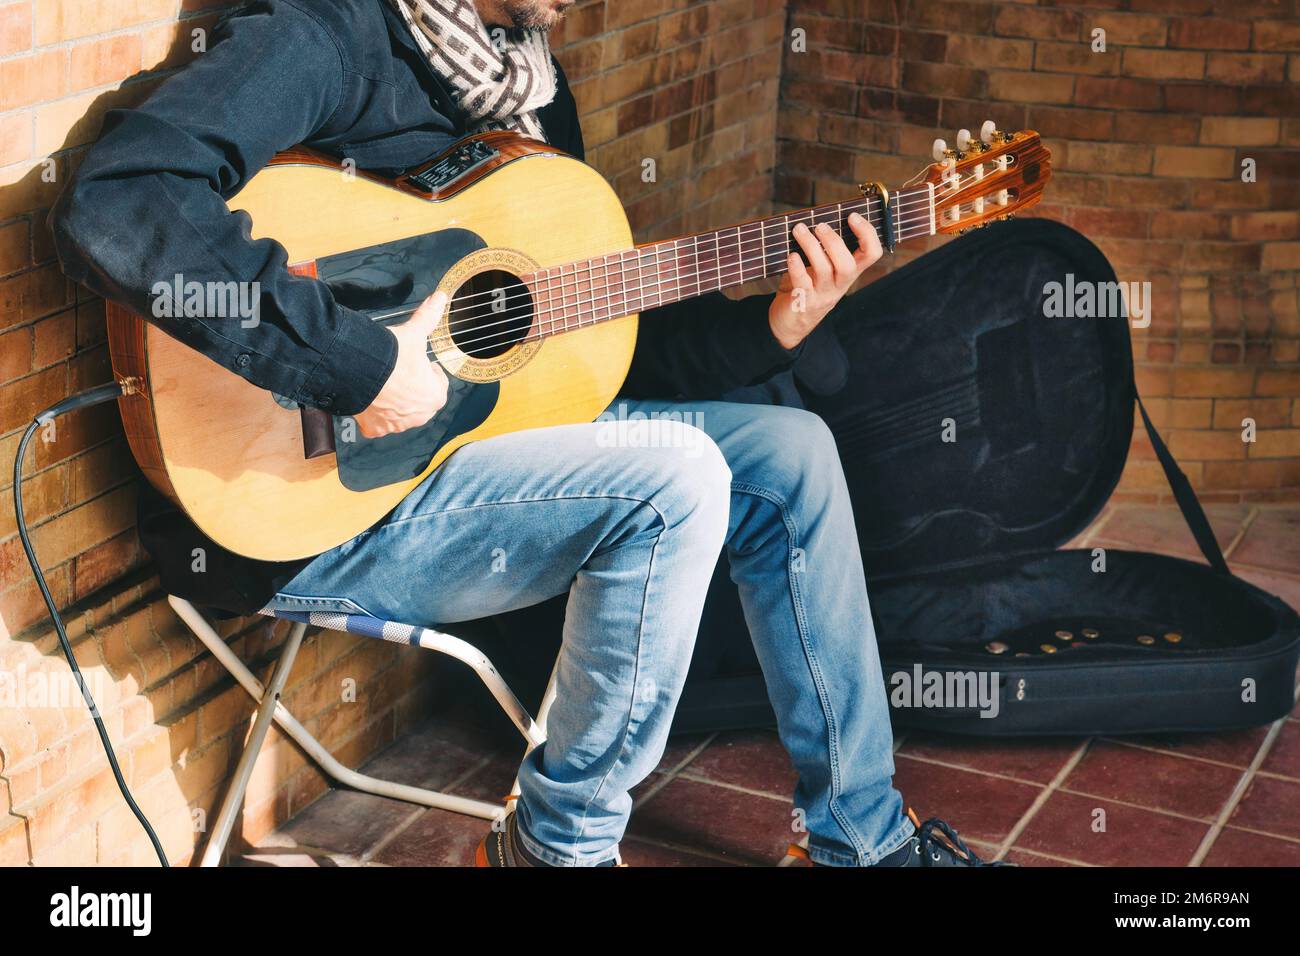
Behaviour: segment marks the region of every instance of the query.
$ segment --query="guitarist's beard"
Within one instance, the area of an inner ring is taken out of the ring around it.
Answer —
[[[520,29],[530,29],[549,30],[555,26],[575,0],[475,0],[481,17],[489,25],[499,21],[505,21],[510,26]]]

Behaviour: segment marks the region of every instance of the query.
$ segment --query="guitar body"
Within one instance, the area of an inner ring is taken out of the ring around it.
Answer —
[[[935,141],[935,162],[894,193],[882,183],[864,183],[858,198],[635,247],[620,201],[603,178],[586,164],[511,132],[468,136],[412,172],[391,180],[344,169],[338,161],[302,148],[276,156],[229,204],[249,214],[253,238],[273,238],[287,250],[290,271],[324,280],[339,303],[385,325],[403,323],[433,291],[446,291],[451,303],[429,336],[428,354],[449,376],[448,404],[425,426],[372,440],[361,437],[352,418],[336,417],[263,390],[118,305],[108,304],[108,329],[115,376],[124,388],[119,404],[131,449],[145,474],[214,541],[237,554],[268,561],[313,557],[344,542],[378,522],[443,461],[466,443],[529,428],[593,421],[615,398],[630,366],[640,311],[785,273],[796,224],[825,225],[847,239],[853,211],[868,219],[886,246],[975,228],[1037,204],[1051,173],[1051,157],[1035,131],[1001,132],[988,120],[975,141],[962,129],[956,150]],[[196,317],[254,324],[256,296],[232,283],[207,283],[239,295],[239,308],[221,307],[220,292],[198,284],[197,308],[183,276],[171,293],[154,288],[153,307],[171,301],[170,326],[181,331]],[[310,397],[312,405],[328,405],[329,395]]]
[[[297,407],[229,371],[137,315],[109,303],[109,338],[115,374],[129,389],[119,403],[132,451],[152,484],[178,504],[204,533],[230,551],[261,560],[286,560],[312,556],[341,544],[380,520],[432,471],[465,443],[523,429],[594,420],[612,401],[626,376],[635,343],[637,319],[634,314],[549,338],[509,342],[490,357],[469,355],[459,347],[484,335],[441,326],[431,337],[431,356],[443,366],[453,386],[448,406],[425,428],[368,442],[348,419],[333,419],[335,450],[307,458],[303,415]],[[586,164],[510,133],[488,133],[461,142],[485,144],[482,152],[451,163],[427,189],[409,176],[391,182],[362,174],[344,175],[337,162],[301,149],[282,155],[255,176],[229,204],[250,214],[254,238],[272,237],[286,248],[292,270],[329,281],[340,301],[368,312],[374,320],[406,321],[410,310],[436,288],[463,290],[485,275],[516,275],[632,248],[632,236],[620,202],[603,178]]]

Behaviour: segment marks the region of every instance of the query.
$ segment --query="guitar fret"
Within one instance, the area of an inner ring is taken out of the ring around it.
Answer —
[[[570,273],[570,278],[572,282],[572,290],[571,295],[573,302],[571,307],[566,298],[563,311],[564,331],[570,330],[570,308],[573,309],[575,319],[577,318],[580,295],[580,289],[578,275],[578,265],[574,264]]]
[[[526,279],[541,317],[532,336],[555,334],[655,308],[710,292],[786,273],[790,253],[800,249],[791,232],[801,221],[811,229],[826,223],[851,245],[857,242],[847,221],[850,214],[857,211],[883,234],[881,202],[875,195],[858,199],[794,211],[721,230],[674,239],[541,270]],[[928,184],[892,194],[890,201],[896,242],[933,234],[934,194]]]

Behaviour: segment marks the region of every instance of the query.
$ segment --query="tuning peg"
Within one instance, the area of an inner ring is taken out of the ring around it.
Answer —
[[[942,162],[947,158],[948,152],[945,140],[938,138],[934,140],[932,147],[932,155],[936,162]]]
[[[964,128],[957,131],[956,139],[956,147],[958,152],[964,153],[968,151],[971,140],[970,130]]]
[[[985,120],[980,129],[980,140],[986,145],[991,145],[995,137],[999,132],[992,120]]]

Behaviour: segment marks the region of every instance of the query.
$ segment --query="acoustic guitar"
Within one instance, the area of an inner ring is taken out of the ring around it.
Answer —
[[[933,162],[894,192],[881,183],[864,184],[857,198],[637,247],[616,194],[593,168],[542,143],[502,131],[469,136],[418,168],[393,180],[374,176],[302,147],[281,154],[255,175],[228,205],[250,214],[254,238],[272,237],[286,248],[292,271],[327,281],[337,300],[384,324],[402,323],[436,289],[446,290],[451,303],[429,340],[429,357],[443,368],[450,382],[447,405],[426,426],[369,441],[351,419],[304,407],[259,388],[120,306],[108,304],[108,329],[114,374],[125,390],[118,403],[131,449],[146,476],[216,542],[238,554],[271,561],[309,557],[339,545],[377,522],[457,449],[468,442],[529,428],[595,420],[616,397],[630,365],[640,311],[785,272],[796,223],[828,223],[853,244],[845,218],[855,210],[870,219],[889,249],[907,240],[963,232],[1036,204],[1050,175],[1050,155],[1035,132],[1001,132],[987,121],[976,138],[961,130],[954,149],[936,139]]]

